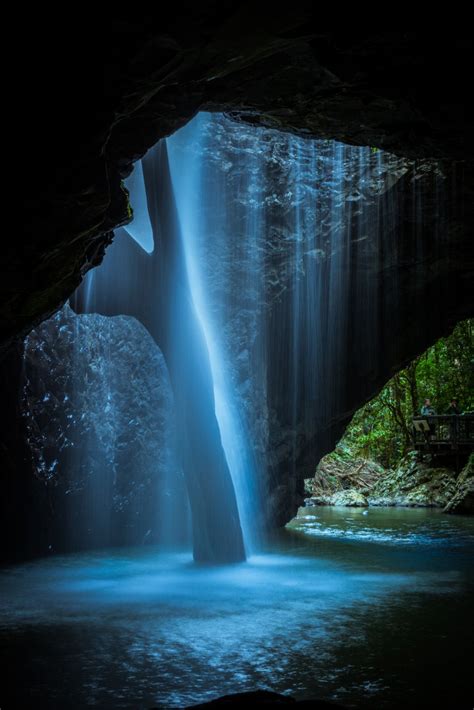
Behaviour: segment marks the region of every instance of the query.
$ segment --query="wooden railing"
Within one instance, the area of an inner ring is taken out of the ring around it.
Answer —
[[[452,450],[467,450],[474,449],[474,414],[465,414],[463,415],[446,415],[418,416],[413,419],[413,442],[415,449],[425,449],[433,451]]]

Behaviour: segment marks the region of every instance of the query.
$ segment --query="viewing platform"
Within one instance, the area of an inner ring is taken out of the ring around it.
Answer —
[[[413,419],[413,444],[415,449],[434,454],[443,454],[467,452],[474,450],[474,414],[462,414],[460,415],[446,415],[418,416]]]

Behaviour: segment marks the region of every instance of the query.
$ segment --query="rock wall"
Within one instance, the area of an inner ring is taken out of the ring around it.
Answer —
[[[469,460],[456,481],[456,488],[454,494],[445,507],[445,512],[451,513],[474,514],[474,454],[471,454]]]
[[[122,316],[111,318],[98,315],[77,315],[66,305],[57,314],[30,333],[25,342],[23,376],[23,416],[35,475],[47,492],[50,503],[49,509],[43,504],[43,516],[49,515],[48,545],[55,550],[150,542],[181,542],[187,540],[188,527],[187,496],[174,445],[174,404],[166,366],[162,355],[146,329],[133,318]]]
[[[371,460],[342,458],[335,452],[323,458],[319,464],[314,478],[306,479],[305,488],[310,497],[305,500],[305,506],[336,505],[361,507],[378,506],[429,507],[441,508],[446,512],[452,512],[473,514],[474,455],[471,455],[460,473],[452,468],[440,465],[437,460],[414,451],[407,454],[395,470],[385,469]]]
[[[131,219],[121,179],[129,173],[133,162],[161,138],[186,123],[198,110],[226,111],[239,120],[297,133],[374,146],[413,158],[436,158],[451,161],[473,161],[472,127],[466,117],[465,98],[470,79],[471,37],[459,29],[450,36],[444,27],[426,34],[391,31],[321,31],[320,16],[305,3],[266,12],[250,4],[205,2],[182,13],[170,10],[136,20],[114,16],[104,24],[79,16],[59,33],[45,13],[31,19],[23,34],[23,50],[41,81],[30,81],[29,92],[21,92],[18,103],[19,145],[26,147],[23,164],[29,166],[29,179],[22,181],[25,203],[23,214],[25,236],[7,243],[0,316],[2,341],[24,332],[56,310],[78,285],[85,270],[100,260],[113,228]]]
[[[296,457],[292,505],[294,510],[302,499],[302,480],[307,477],[321,457],[333,449],[356,409],[377,394],[391,377],[437,340],[438,336],[449,334],[460,316],[468,317],[472,307],[472,278],[466,273],[472,269],[472,249],[461,235],[459,219],[462,211],[457,213],[453,199],[453,176],[448,172],[439,184],[435,174],[429,172],[422,174],[408,172],[368,211],[366,239],[352,238],[346,247],[346,257],[335,278],[346,279],[346,325],[330,317],[326,321],[326,335],[314,363],[315,378],[318,370],[323,372],[322,387],[313,403],[306,401],[306,412],[299,417],[298,434],[299,446]],[[288,393],[295,384],[291,381],[286,364],[291,360],[291,331],[281,324],[291,323],[292,299],[287,292],[273,308],[269,329],[279,334],[281,346],[272,359],[268,377],[273,409],[283,431],[291,428],[287,404]],[[284,482],[288,479],[287,448],[283,438],[274,442],[274,450],[282,454],[275,459],[274,491],[281,491],[280,503],[276,500],[277,520],[289,514]],[[334,275],[331,256],[321,269],[323,298],[330,297]],[[380,227],[381,213],[391,204],[387,211],[396,217]],[[298,391],[307,392],[307,385],[301,379]],[[337,349],[326,348],[331,339]],[[334,330],[339,330],[339,338],[334,338]],[[353,235],[361,235],[360,230],[354,229]]]

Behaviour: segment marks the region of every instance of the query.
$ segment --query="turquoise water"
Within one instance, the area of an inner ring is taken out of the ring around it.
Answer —
[[[430,706],[436,701],[448,707],[471,707],[470,698],[474,520],[425,510],[369,509],[314,509],[292,529],[281,530],[261,553],[245,563],[219,567],[196,566],[190,552],[172,552],[146,547],[57,556],[5,569],[0,574],[0,646],[3,675],[1,707],[8,707],[7,696],[18,705],[50,708],[95,706],[109,708],[182,707],[231,692],[265,688],[302,698],[329,698],[349,707],[387,708],[405,706]]]

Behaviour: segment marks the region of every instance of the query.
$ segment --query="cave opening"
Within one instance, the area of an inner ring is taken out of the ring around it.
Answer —
[[[43,683],[54,690],[48,706],[62,705],[64,687],[73,688],[76,705],[179,707],[258,686],[304,698],[318,697],[352,705],[397,707],[410,691],[415,699],[438,696],[447,685],[429,680],[423,668],[441,654],[450,654],[449,679],[464,673],[468,637],[462,615],[469,612],[471,521],[462,517],[448,521],[436,511],[347,509],[304,512],[304,527],[326,535],[304,535],[288,522],[304,499],[304,480],[336,442],[357,406],[386,382],[387,364],[407,359],[402,346],[416,328],[418,343],[432,341],[433,321],[412,318],[418,283],[429,284],[426,299],[441,299],[451,284],[431,278],[427,250],[440,261],[449,258],[447,178],[442,163],[397,157],[373,147],[358,147],[250,126],[218,113],[200,113],[186,126],[148,151],[126,181],[135,218],[117,231],[101,265],[89,271],[68,304],[26,336],[23,358],[23,415],[36,476],[47,489],[51,512],[42,543],[53,555],[8,570],[3,579],[5,628],[19,637],[15,652],[20,657],[32,637],[46,666],[33,663],[28,677],[31,696],[38,699]],[[54,661],[48,636],[54,630],[58,651],[73,651],[62,690],[53,681]],[[442,612],[443,594],[456,600],[456,610]],[[352,657],[367,658],[354,666]]]
[[[412,180],[415,197],[412,209],[423,213],[422,194],[414,179],[419,177],[413,163],[374,149],[300,138],[272,130],[245,126],[219,114],[200,113],[181,130],[156,145],[136,166],[126,183],[134,212],[133,221],[119,229],[100,266],[90,271],[59,317],[67,322],[41,325],[55,343],[68,337],[76,350],[70,367],[81,374],[69,377],[71,387],[89,389],[89,408],[100,390],[104,392],[100,405],[109,424],[108,435],[95,431],[95,443],[64,433],[37,426],[39,441],[30,426],[38,473],[51,481],[78,456],[82,468],[101,451],[108,450],[99,467],[108,468],[109,500],[117,494],[128,507],[118,480],[138,476],[130,468],[143,425],[136,417],[150,402],[141,407],[135,393],[118,398],[111,390],[115,346],[120,353],[121,334],[89,363],[99,325],[106,317],[133,318],[143,325],[158,346],[163,382],[142,387],[168,391],[169,430],[162,435],[174,450],[162,467],[184,477],[187,491],[175,484],[174,495],[158,504],[162,521],[168,502],[177,514],[176,497],[182,501],[183,521],[188,521],[186,498],[190,501],[195,560],[235,562],[253,550],[265,517],[263,501],[268,498],[268,480],[273,470],[294,480],[317,463],[333,413],[342,410],[351,370],[344,377],[351,337],[358,339],[362,374],[368,382],[377,380],[374,343],[378,340],[387,276],[402,248],[397,238],[400,216],[396,187],[401,178]],[[46,419],[58,397],[68,403],[67,421],[89,417],[83,403],[75,413],[71,393],[50,397],[44,375],[38,378],[32,368],[44,334],[28,335],[25,359],[30,390],[26,414]],[[134,349],[139,332],[127,334],[130,360],[121,376],[126,381],[136,373]],[[103,316],[92,328],[83,353],[77,324],[87,324],[89,315]],[[31,413],[35,376],[46,392],[36,412]],[[410,248],[423,269],[423,237],[415,233]],[[97,473],[87,475],[91,501],[105,496],[93,480],[104,478]],[[433,165],[429,179],[440,196],[445,178]],[[158,541],[157,519],[140,528],[140,533]],[[354,301],[365,317],[362,326],[353,326],[350,309]],[[67,454],[68,464],[44,441],[61,438],[60,451]],[[105,529],[98,539],[109,543],[117,534]],[[88,382],[88,371],[100,371],[99,381]],[[444,201],[440,198],[435,220],[440,220]],[[135,440],[127,430],[127,421],[136,428]]]

